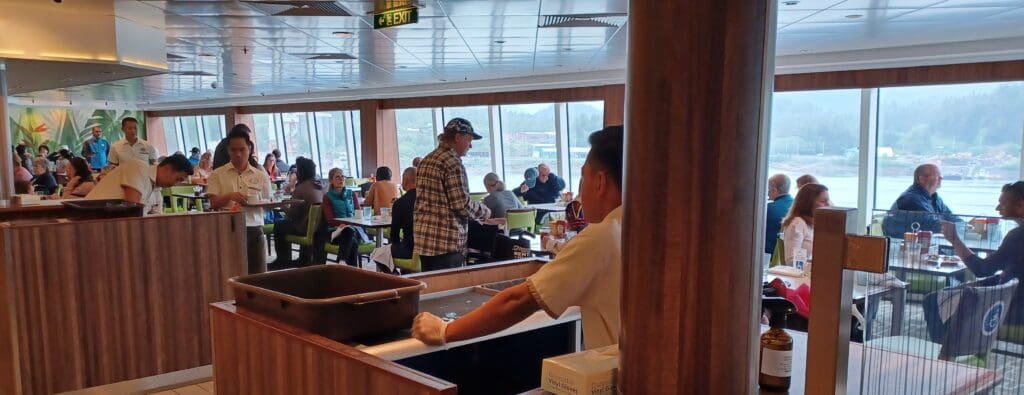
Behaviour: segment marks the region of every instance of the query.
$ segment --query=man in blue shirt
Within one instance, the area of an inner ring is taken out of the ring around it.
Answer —
[[[782,220],[787,214],[793,202],[793,198],[789,193],[791,183],[789,177],[783,174],[776,174],[768,179],[768,196],[771,202],[767,204],[767,208],[765,228],[765,253],[773,253],[776,245],[778,233],[780,232]]]
[[[1024,281],[1024,223],[1024,181],[1003,185],[996,209],[1003,218],[1017,222],[1018,226],[1007,233],[998,249],[985,258],[981,258],[968,248],[961,240],[954,224],[946,221],[941,222],[941,229],[947,240],[953,245],[955,254],[962,259],[970,271],[979,277],[991,276],[1001,271],[1000,277],[1001,283],[1013,278]],[[1024,286],[1018,285],[1004,323],[1016,325],[1024,324]]]
[[[200,151],[198,147],[192,147],[190,151],[189,161],[194,165],[192,166],[198,166],[198,164],[201,158],[200,157]]]
[[[962,220],[956,217],[937,194],[937,190],[941,187],[942,176],[938,167],[933,164],[925,164],[917,167],[914,172],[914,184],[901,194],[891,207],[890,212],[883,222],[883,231],[885,235],[897,238],[903,238],[904,233],[913,230],[912,224],[916,222],[920,225],[919,230],[925,230],[935,232],[940,232],[939,220],[962,222]]]
[[[89,163],[91,168],[96,172],[100,171],[106,167],[108,163],[107,157],[110,149],[110,143],[102,137],[102,130],[98,126],[92,128],[92,138],[83,143],[81,154]]]

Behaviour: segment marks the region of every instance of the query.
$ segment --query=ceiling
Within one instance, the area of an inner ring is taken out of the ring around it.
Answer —
[[[374,1],[334,1],[352,16],[273,16],[240,0],[190,0],[174,1],[133,0],[164,13],[169,74],[18,95],[13,102],[104,102],[150,109],[216,106],[239,102],[296,100],[305,95],[319,99],[374,96],[374,92],[396,92],[396,86],[444,87],[476,82],[485,87],[489,81],[522,81],[524,76],[571,83],[577,79],[593,82],[597,75],[620,81],[626,60],[627,27],[627,0],[420,0],[418,24],[374,31],[371,17]],[[779,0],[777,55],[778,73],[849,68],[871,68],[872,64],[901,65],[956,63],[966,61],[1024,59],[1024,0]],[[537,27],[550,15],[583,15],[586,27]],[[309,59],[318,55],[350,55],[353,59]]]

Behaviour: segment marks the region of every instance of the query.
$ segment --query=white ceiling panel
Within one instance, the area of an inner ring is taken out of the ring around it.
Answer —
[[[626,65],[627,41],[626,16],[602,19],[622,26],[606,27],[540,27],[545,15],[568,14],[587,19],[595,14],[625,14],[628,0],[419,0],[419,23],[382,30],[372,30],[373,0],[335,2],[354,16],[272,16],[238,0],[143,1],[138,5],[163,10],[167,51],[177,57],[169,60],[169,72],[204,71],[214,76],[162,75],[23,95],[18,99],[77,100],[132,102],[153,109],[183,101],[271,96],[317,90],[386,88],[404,85],[534,76],[597,70],[621,70]],[[1024,43],[1024,0],[779,0],[777,56],[798,59],[856,54],[859,65],[866,53],[936,46],[962,47],[975,43]],[[312,60],[313,54],[352,54],[353,60]],[[986,46],[978,51],[1006,53],[1008,48]],[[217,80],[219,88],[210,87]]]

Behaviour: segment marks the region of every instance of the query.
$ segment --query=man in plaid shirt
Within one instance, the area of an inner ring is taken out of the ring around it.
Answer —
[[[414,211],[414,232],[416,239],[413,251],[420,255],[423,271],[460,267],[464,264],[469,220],[487,220],[491,214],[489,209],[481,203],[470,198],[466,172],[461,160],[472,146],[472,140],[478,140],[483,137],[475,133],[469,121],[461,118],[453,118],[446,124],[437,148],[421,160],[417,168],[417,195]]]

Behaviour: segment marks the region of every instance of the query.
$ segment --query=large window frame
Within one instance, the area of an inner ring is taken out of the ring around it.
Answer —
[[[256,138],[257,141],[265,140],[275,142],[274,148],[262,147],[257,143],[256,153],[261,162],[263,158],[276,147],[282,152],[282,160],[292,165],[298,156],[307,156],[305,152],[300,155],[293,155],[288,148],[298,144],[300,139],[307,139],[309,146],[308,157],[316,162],[318,177],[325,178],[330,169],[323,166],[323,150],[321,146],[321,134],[328,131],[321,132],[317,113],[332,113],[342,117],[343,133],[342,137],[345,142],[347,168],[343,169],[345,176],[354,177],[361,173],[361,153],[360,138],[361,134],[359,118],[360,114],[358,110],[344,110],[340,111],[320,111],[276,113],[262,113],[257,115],[270,117],[269,130],[253,130],[256,135],[269,133],[273,136],[268,139]],[[298,117],[300,122],[304,121],[305,133],[300,132],[294,139],[290,139],[285,133],[284,122],[285,113],[292,117]],[[278,169],[285,173],[288,169]]]
[[[203,116],[189,116],[167,117],[162,119],[165,129],[165,138],[170,135],[174,136],[174,146],[188,157],[188,151],[194,146],[200,149],[200,152],[213,151],[216,147],[215,143],[211,146],[210,142],[219,140],[225,137],[225,118],[221,115],[207,115]],[[185,133],[191,133],[192,131],[185,128],[186,122],[196,125],[195,136],[198,140],[193,144],[185,145],[186,138]],[[170,141],[165,143],[169,151],[172,145]],[[170,155],[175,152],[165,152],[164,155]]]

